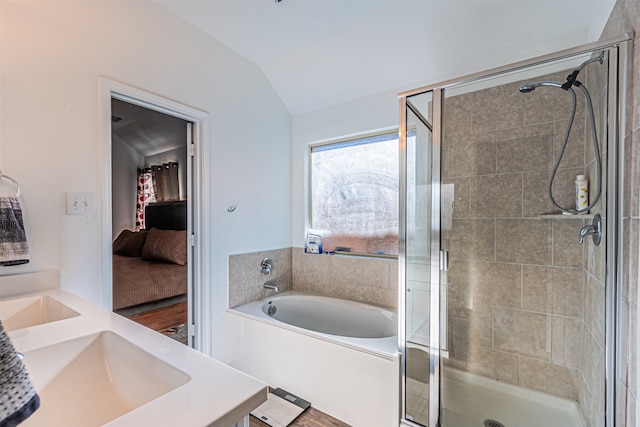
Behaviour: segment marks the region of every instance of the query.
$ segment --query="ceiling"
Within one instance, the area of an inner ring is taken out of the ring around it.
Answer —
[[[397,92],[458,77],[597,40],[616,0],[497,0],[283,0],[279,3],[273,0],[155,0],[161,6],[257,64],[263,71],[293,116],[349,101],[389,91]]]
[[[116,135],[137,151],[144,156],[149,156],[186,146],[187,142],[187,121],[156,111],[145,108],[112,98],[112,133]]]

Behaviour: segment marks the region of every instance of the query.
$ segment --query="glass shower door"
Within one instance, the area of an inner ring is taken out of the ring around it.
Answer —
[[[627,318],[617,310],[620,277],[618,269],[622,171],[618,171],[625,108],[618,95],[623,93],[628,47],[626,38],[622,50],[615,44],[594,44],[400,94],[401,183],[399,269],[400,313],[399,347],[402,353],[402,426],[433,427],[519,426],[607,427],[616,425],[621,403],[616,394],[620,372],[615,364],[621,345],[615,323]],[[588,207],[576,209],[576,181],[584,175],[589,182]]]
[[[434,148],[433,121],[434,102],[432,91],[403,99],[401,110],[405,117],[401,120],[402,150],[401,166],[406,177],[405,187],[400,191],[405,200],[401,202],[406,229],[400,234],[405,237],[401,244],[400,259],[405,277],[404,283],[405,313],[400,345],[403,351],[404,389],[403,420],[411,425],[436,426],[438,414],[439,336],[437,318],[434,322],[430,313],[439,312],[438,296],[439,252],[439,235],[432,230],[437,230],[439,223],[438,211],[439,195],[438,187],[432,184],[439,169],[439,161],[434,161],[438,153]]]
[[[566,427],[605,426],[605,283],[606,245],[597,246],[590,240],[579,241],[581,230],[590,225],[597,213],[608,218],[606,207],[607,144],[606,129],[608,66],[606,51],[594,51],[529,69],[502,74],[447,88],[443,99],[442,186],[452,188],[454,207],[446,227],[443,219],[441,245],[449,254],[447,323],[450,331],[441,338],[449,353],[441,365],[441,421],[443,427],[562,425]],[[564,215],[550,200],[550,192],[558,205],[576,210],[576,176],[587,175],[590,186],[589,202],[594,204],[588,213]],[[560,86],[574,70],[580,70],[578,86],[568,92]],[[602,156],[602,181],[598,168]],[[586,89],[592,94],[587,103]]]

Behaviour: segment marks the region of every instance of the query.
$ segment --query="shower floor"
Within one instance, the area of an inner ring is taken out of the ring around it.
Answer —
[[[500,382],[447,367],[444,371],[444,395],[441,403],[443,407],[442,427],[483,427],[485,419],[497,421],[506,427],[535,427],[546,426],[585,427],[576,402],[547,394]],[[412,415],[415,421],[427,425],[428,409],[427,401],[428,385],[407,377],[407,406],[413,408]]]

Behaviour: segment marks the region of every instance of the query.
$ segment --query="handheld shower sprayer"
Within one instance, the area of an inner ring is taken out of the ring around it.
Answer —
[[[591,58],[584,62],[578,67],[567,77],[567,81],[563,83],[552,81],[545,81],[533,83],[521,86],[518,90],[522,93],[529,93],[533,91],[538,87],[553,87],[562,89],[570,93],[572,98],[572,110],[564,137],[561,149],[555,164],[549,181],[548,190],[548,195],[549,199],[554,206],[561,211],[572,214],[578,214],[587,212],[594,207],[600,198],[602,182],[601,159],[596,127],[594,111],[590,95],[587,89],[577,78],[580,71],[586,66],[591,63],[596,62],[603,64],[605,52],[603,50],[597,57]],[[596,191],[595,195],[588,205],[588,206],[582,209],[570,209],[560,206],[556,201],[552,193],[553,183],[561,161],[564,155],[573,123],[575,118],[576,110],[576,96],[575,91],[572,86],[578,87],[582,91],[589,114],[594,152],[596,164]]]

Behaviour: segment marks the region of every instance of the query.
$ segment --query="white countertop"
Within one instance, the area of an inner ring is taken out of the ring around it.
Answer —
[[[187,375],[191,379],[183,385],[154,400],[105,424],[111,427],[134,426],[195,426],[232,426],[267,399],[267,385],[239,371],[156,332],[62,290],[55,288],[9,296],[4,292],[3,301],[34,296],[49,296],[78,312],[81,316],[7,332],[17,352],[25,352],[49,345],[104,331],[113,332]],[[9,277],[4,276],[2,283]]]

